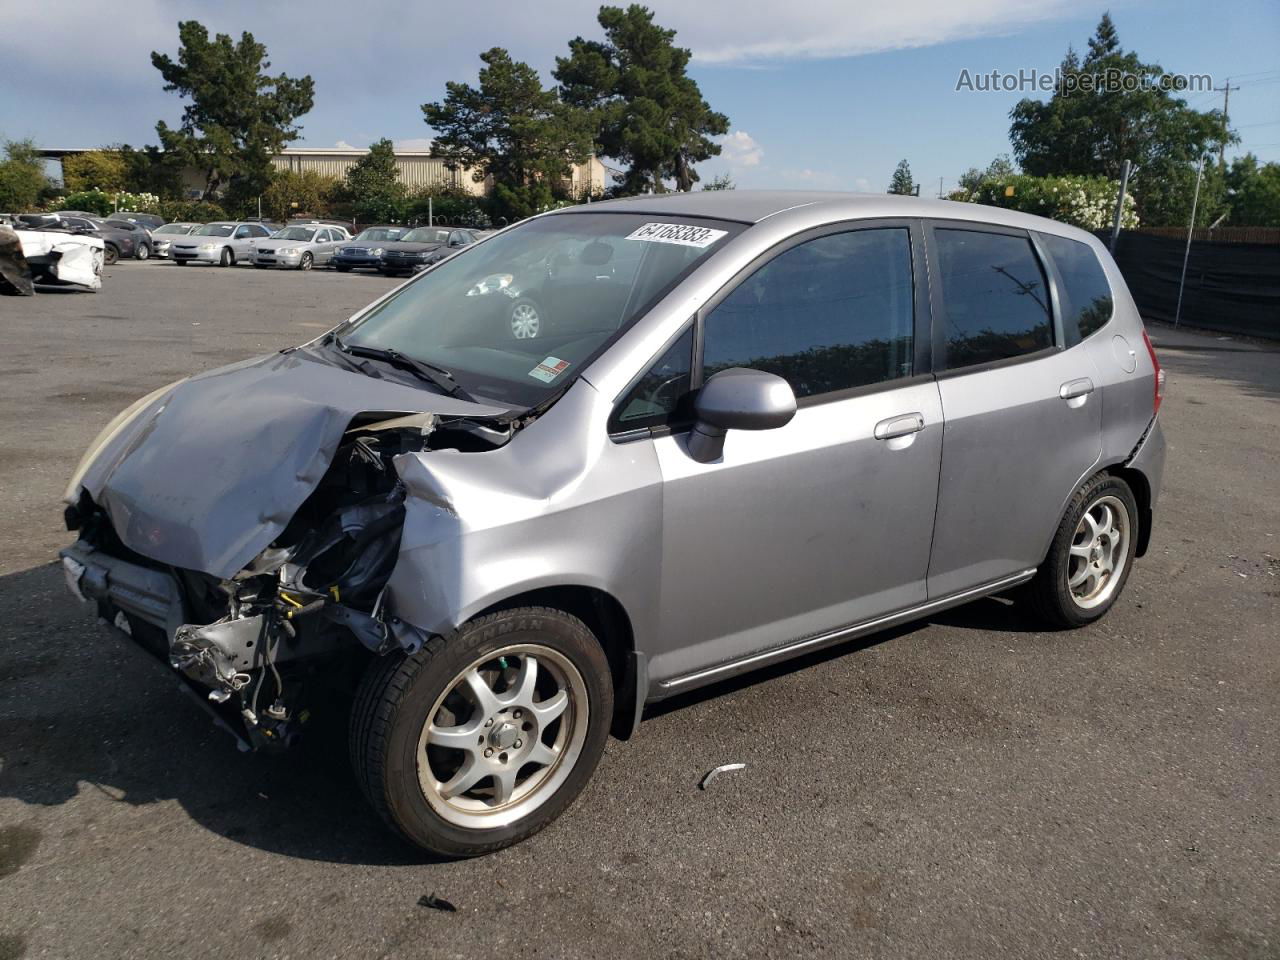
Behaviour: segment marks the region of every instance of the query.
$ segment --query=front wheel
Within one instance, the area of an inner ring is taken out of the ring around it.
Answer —
[[[303,271],[309,271],[312,269],[314,262],[313,254],[310,252],[304,252],[300,259],[299,265],[299,269]]]
[[[231,249],[227,247],[224,247],[221,252],[219,260],[219,266],[224,268],[232,266],[234,262],[234,255]]]
[[[1112,606],[1122,591],[1131,569],[1137,542],[1139,516],[1134,495],[1125,480],[1103,472],[1085,482],[1074,495],[1062,520],[1045,561],[1029,586],[1030,597],[1044,620],[1057,627],[1079,627],[1100,619]]]
[[[608,663],[599,642],[579,619],[552,608],[529,607],[504,611],[474,620],[447,638],[435,638],[414,655],[390,655],[371,665],[362,681],[352,712],[350,751],[355,773],[368,800],[388,824],[420,847],[446,856],[467,857],[492,852],[529,837],[558,817],[583,789],[603,751],[611,720],[613,697]]]
[[[510,313],[510,334],[515,339],[534,339],[538,337],[541,331],[542,319],[537,303],[527,298],[519,298],[512,306]]]

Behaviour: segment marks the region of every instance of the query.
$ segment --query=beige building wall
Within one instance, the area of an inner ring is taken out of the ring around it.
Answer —
[[[450,171],[444,161],[424,151],[396,151],[396,162],[400,180],[411,190],[447,185],[457,187],[477,196],[487,194],[492,186],[490,178],[477,183],[468,167]],[[354,149],[348,150],[301,148],[289,148],[273,158],[275,168],[299,173],[310,170],[325,176],[342,178],[367,151]],[[604,165],[593,156],[587,162],[573,166],[567,185],[576,198],[591,192],[599,195],[604,191],[606,178]]]

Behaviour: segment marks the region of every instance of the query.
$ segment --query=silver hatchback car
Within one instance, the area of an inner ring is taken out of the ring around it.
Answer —
[[[450,856],[487,853],[527,837],[565,810],[593,772],[608,736],[634,733],[646,703],[1013,587],[1051,626],[1074,627],[1099,619],[1116,601],[1150,538],[1165,454],[1158,416],[1164,379],[1133,302],[1111,258],[1095,237],[1059,223],[988,207],[902,197],[733,192],[641,197],[562,210],[526,221],[462,250],[306,345],[191,377],[141,399],[112,422],[89,450],[67,489],[67,523],[80,537],[61,554],[70,588],[122,632],[166,660],[252,748],[287,745],[320,710],[350,708],[350,759],[373,809],[412,843]],[[535,332],[511,323],[530,304],[541,319]],[[320,696],[335,680],[347,699]]]

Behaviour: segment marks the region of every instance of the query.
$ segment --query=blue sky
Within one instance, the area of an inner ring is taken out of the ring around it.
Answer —
[[[1280,5],[1273,0],[1241,0],[1232,4],[1129,2],[1091,5],[1061,0],[903,0],[888,6],[833,0],[796,0],[785,8],[755,0],[702,0],[697,5],[651,0],[659,23],[679,30],[678,41],[694,50],[693,74],[712,106],[731,118],[724,156],[699,167],[704,178],[728,171],[740,187],[884,190],[897,160],[907,158],[925,193],[953,187],[960,172],[1009,150],[1007,110],[1024,94],[955,91],[959,71],[1053,70],[1069,43],[1082,50],[1102,11],[1110,8],[1123,46],[1172,71],[1212,74],[1216,86],[1232,77],[1231,116],[1243,142],[1233,153],[1251,150],[1264,160],[1280,160]],[[0,135],[60,147],[153,142],[155,120],[178,121],[179,98],[165,93],[148,56],[153,48],[176,53],[176,21],[195,17],[221,33],[248,30],[268,46],[274,70],[316,78],[316,107],[302,119],[304,146],[364,145],[385,134],[407,147],[426,147],[430,135],[418,105],[442,97],[446,80],[474,81],[480,50],[499,45],[547,72],[573,35],[598,36],[593,0],[546,0],[539,4],[479,0],[466,5],[392,4],[313,0],[304,5],[233,1],[214,5],[183,0],[140,0],[110,6],[48,0],[40,4],[0,3],[0,56],[8,79],[0,88]],[[1221,104],[1221,94],[1205,93],[1189,98],[1200,108]]]

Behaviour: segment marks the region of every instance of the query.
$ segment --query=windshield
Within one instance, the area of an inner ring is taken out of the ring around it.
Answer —
[[[193,231],[191,235],[202,236],[229,237],[232,233],[234,228],[234,224],[224,223],[211,223],[200,227]]]
[[[355,239],[359,241],[395,241],[401,239],[403,235],[407,232],[407,228],[393,228],[372,228],[362,231]]]
[[[154,231],[155,234],[168,234],[185,235],[191,232],[192,226],[188,224],[165,224]]]
[[[290,227],[279,230],[271,236],[274,239],[279,239],[299,241],[311,241],[316,232],[315,228],[295,227]]]
[[[411,231],[401,238],[405,242],[445,244],[448,240],[450,230],[445,229],[430,228],[419,228]]]
[[[466,391],[521,406],[534,405],[568,382],[615,337],[704,259],[745,228],[734,222],[675,217],[612,213],[574,213],[535,218],[447,259],[374,308],[341,336],[344,344],[391,350],[449,370]]]

